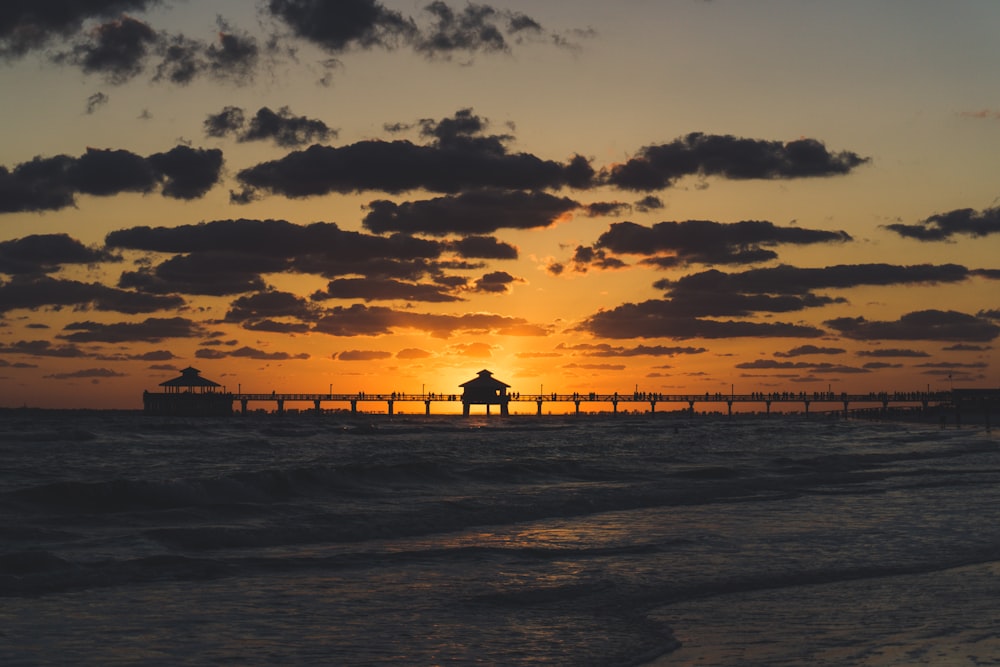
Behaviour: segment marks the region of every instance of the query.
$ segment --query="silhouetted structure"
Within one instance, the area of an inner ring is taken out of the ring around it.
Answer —
[[[487,414],[490,414],[490,405],[500,405],[501,415],[509,415],[508,406],[510,399],[507,392],[509,385],[492,377],[492,373],[486,369],[479,371],[478,377],[460,385],[464,390],[462,395],[463,415],[468,416],[471,405],[486,405]]]
[[[188,367],[182,370],[179,377],[160,383],[166,389],[161,393],[143,392],[144,413],[152,415],[181,416],[220,416],[232,414],[233,395],[216,391],[221,385],[200,376],[200,371],[192,367]]]

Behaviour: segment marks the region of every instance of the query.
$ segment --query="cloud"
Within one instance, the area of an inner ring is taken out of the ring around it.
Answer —
[[[548,332],[544,327],[533,325],[523,319],[485,313],[469,313],[461,315],[450,315],[419,313],[395,310],[384,307],[370,307],[358,304],[347,307],[335,307],[327,311],[315,324],[314,331],[335,336],[370,336],[387,335],[401,329],[412,329],[422,331],[439,338],[446,338],[458,332],[482,334],[545,336]]]
[[[764,248],[785,244],[806,245],[822,243],[842,243],[852,240],[848,233],[777,226],[767,221],[744,221],[729,223],[700,220],[690,220],[681,222],[661,222],[649,227],[626,221],[612,224],[598,239],[593,248],[619,254],[632,254],[652,257],[644,263],[664,268],[693,263],[714,264],[743,264],[767,261],[777,258],[777,254]]]
[[[859,357],[882,358],[917,358],[928,357],[931,355],[926,352],[918,350],[893,348],[879,348],[870,350],[861,350],[854,353]]]
[[[689,355],[705,353],[708,349],[701,347],[673,347],[657,345],[653,346],[640,345],[629,348],[607,344],[586,344],[582,343],[573,345],[559,344],[555,350],[563,350],[581,354],[585,356],[602,357],[664,356],[671,357],[682,354]]]
[[[591,370],[598,371],[622,371],[626,369],[626,366],[622,364],[587,364],[570,363],[561,367],[567,369]]]
[[[313,320],[317,315],[317,310],[311,302],[292,293],[276,290],[268,290],[240,297],[234,300],[224,318],[225,322],[238,323],[250,330],[290,333],[304,333],[309,328],[301,323]]]
[[[487,188],[435,199],[397,204],[387,200],[372,201],[368,206],[370,211],[363,220],[364,228],[377,233],[391,232],[422,233],[438,235],[455,234],[482,234],[504,229],[529,229],[549,227],[569,212],[578,208],[581,204],[566,197],[557,197],[543,192],[507,191]]]
[[[37,340],[35,341],[20,341],[7,345],[0,345],[0,353],[7,354],[17,354],[38,357],[71,358],[82,358],[88,356],[87,352],[74,345],[55,345],[49,340]]]
[[[18,309],[35,309],[48,306],[56,308],[70,306],[80,309],[91,308],[100,311],[108,311],[133,314],[180,308],[186,303],[179,296],[160,296],[140,293],[113,288],[97,283],[86,283],[70,280],[46,277],[18,278],[0,285],[0,313]]]
[[[895,321],[869,321],[862,317],[851,318],[847,317],[826,321],[825,324],[849,338],[859,340],[924,340],[974,342],[988,342],[1000,335],[1000,326],[981,318],[956,311],[924,310],[905,314]]]
[[[238,180],[253,191],[261,190],[294,198],[339,193],[381,191],[395,194],[418,189],[450,194],[477,189],[532,190],[567,187],[590,187],[595,173],[586,158],[576,156],[564,164],[542,159],[528,153],[509,153],[504,146],[505,136],[481,136],[482,121],[468,110],[460,110],[455,117],[433,125],[434,141],[421,146],[406,140],[391,141],[367,140],[340,147],[313,145],[302,151],[293,152],[280,159],[266,162],[241,170],[237,175]]]
[[[847,351],[842,348],[819,347],[814,345],[804,345],[796,347],[784,352],[775,352],[774,356],[778,358],[791,358],[809,355],[836,355],[843,354]]]
[[[766,359],[753,360],[755,361],[739,363],[733,366],[738,369],[755,370],[808,370],[813,373],[833,373],[840,374],[851,373],[855,374],[871,372],[867,367],[861,368],[827,363],[778,361]]]
[[[135,342],[159,342],[167,338],[190,338],[204,334],[202,325],[186,318],[174,317],[172,318],[148,318],[142,322],[130,323],[122,322],[110,324],[87,321],[67,324],[64,328],[64,333],[56,337],[73,342],[99,342],[112,343]]]
[[[396,300],[430,302],[438,303],[460,301],[460,297],[450,294],[441,285],[408,283],[401,281],[383,278],[341,278],[329,282],[326,291],[316,292],[311,296],[314,300],[337,299],[362,299],[366,301],[381,300]]]
[[[414,281],[429,275],[439,280],[448,263],[437,261],[449,245],[399,234],[387,237],[342,230],[334,223],[293,224],[282,220],[241,220],[214,221],[174,227],[136,227],[110,232],[106,238],[106,246],[167,253],[189,253],[175,256],[154,267],[123,274],[120,285],[158,293],[173,292],[222,295],[264,290],[262,274],[291,272],[321,275],[330,278],[352,275]]]
[[[596,202],[588,204],[585,208],[585,212],[588,217],[619,216],[631,210],[632,206],[623,202],[614,201],[610,202]]]
[[[67,62],[79,66],[82,71],[89,74],[104,74],[112,83],[121,84],[140,73],[145,66],[146,58],[156,46],[159,37],[155,30],[146,23],[128,16],[123,16],[118,19],[99,25],[92,30],[84,40],[75,44],[71,50],[57,55],[56,62]]]
[[[270,361],[299,360],[309,359],[310,355],[307,353],[292,354],[283,352],[268,352],[246,346],[226,352],[216,350],[200,349],[196,351],[195,356],[198,358],[219,359],[228,357],[233,358],[245,358],[257,360]]]
[[[510,291],[511,285],[518,282],[523,282],[523,280],[515,277],[504,271],[496,271],[485,274],[475,281],[472,290],[484,293],[497,293],[504,294]]]
[[[428,24],[388,8],[375,0],[341,0],[337,2],[324,2],[320,0],[269,0],[265,10],[286,25],[298,37],[309,41],[330,53],[338,54],[351,49],[378,47],[391,50],[407,46],[430,58],[449,58],[456,53],[470,54],[509,51],[511,45],[528,37],[540,37],[544,35],[543,27],[534,19],[522,13],[471,3],[456,12],[445,2],[434,0],[422,7],[431,20]]]
[[[73,372],[57,373],[42,376],[48,379],[67,379],[90,378],[105,378],[126,377],[126,374],[117,372],[104,368],[93,368],[89,369],[85,369]]]
[[[723,321],[706,319],[680,314],[670,300],[649,300],[638,304],[627,303],[610,310],[601,311],[585,319],[580,329],[600,337],[613,339],[634,338],[666,338],[679,339],[702,338],[709,339],[751,337],[779,337],[814,338],[824,335],[823,331],[812,326],[778,322]]]
[[[448,243],[448,247],[461,257],[481,259],[518,259],[518,251],[516,247],[490,236],[468,236]]]
[[[39,274],[57,272],[64,264],[95,264],[105,262],[119,262],[122,258],[105,250],[85,246],[77,240],[64,233],[36,234],[0,242],[0,273],[11,274]]]
[[[396,354],[396,359],[407,360],[411,360],[424,359],[432,357],[432,353],[418,348],[404,348]]]
[[[99,91],[88,97],[86,107],[86,114],[91,115],[97,111],[97,109],[105,105],[109,102],[109,96],[104,93]]]
[[[333,358],[342,361],[363,361],[384,360],[392,357],[391,352],[371,350],[351,350],[333,354]]]
[[[681,292],[725,294],[733,292],[755,294],[805,294],[814,289],[829,288],[849,288],[868,285],[897,285],[955,283],[965,281],[972,273],[968,268],[956,264],[899,266],[899,265],[880,264],[840,265],[817,268],[803,268],[786,265],[769,268],[752,269],[736,273],[727,273],[711,270],[685,276],[675,281],[663,280],[657,282],[656,286],[677,293]]]
[[[947,213],[934,215],[916,224],[911,225],[899,223],[887,225],[886,228],[905,238],[910,238],[922,241],[938,241],[947,240],[956,235],[963,235],[978,238],[1000,233],[1000,209],[994,208],[979,212],[967,208],[954,210]]]
[[[708,135],[701,133],[691,133],[668,144],[650,145],[642,148],[637,156],[622,164],[614,166],[604,175],[607,182],[619,188],[637,191],[661,190],[671,186],[677,179],[688,175],[719,176],[731,179],[785,179],[809,177],[825,177],[846,174],[869,160],[851,152],[830,153],[821,142],[814,139],[801,139],[785,143],[734,137],[730,135]]]
[[[473,343],[452,345],[452,349],[461,356],[475,358],[487,359],[492,357],[493,347],[486,343],[477,342]]]
[[[219,181],[223,162],[222,152],[216,149],[196,149],[185,146],[178,146],[168,152],[155,154],[145,158],[125,150],[88,148],[86,153],[78,158],[63,155],[47,158],[38,157],[16,166],[12,171],[0,165],[0,213],[31,212],[63,209],[74,205],[76,195],[111,196],[127,192],[148,193],[160,186],[162,196],[188,200],[201,197]]]
[[[242,108],[227,105],[217,114],[209,115],[204,122],[205,133],[210,137],[223,137],[233,134],[238,142],[246,142],[270,140],[281,147],[297,147],[316,141],[324,141],[337,135],[337,131],[330,128],[321,120],[308,118],[304,116],[295,116],[287,106],[281,108],[276,112],[267,107],[261,107],[247,124]]]
[[[130,10],[140,11],[157,4],[159,0],[90,0],[86,3],[70,0],[42,2],[9,2],[0,13],[0,55],[8,57],[20,57],[31,51],[41,49],[54,40],[68,37],[80,31],[85,21],[90,19],[111,17]]]

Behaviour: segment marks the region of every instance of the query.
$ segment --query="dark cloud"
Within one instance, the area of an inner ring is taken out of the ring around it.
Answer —
[[[988,342],[1000,335],[1000,326],[982,318],[955,311],[924,310],[905,314],[895,321],[869,321],[862,317],[851,318],[847,317],[830,320],[824,323],[849,338],[860,340],[926,340],[972,342]]]
[[[312,300],[337,299],[362,299],[366,301],[381,300],[396,300],[430,302],[455,302],[463,299],[449,293],[439,285],[429,284],[415,284],[389,279],[357,278],[344,278],[330,281],[325,291],[313,293]]]
[[[93,355],[95,359],[106,361],[166,361],[178,358],[172,352],[165,350],[157,350],[148,352],[135,354],[126,354],[122,353],[109,355],[107,354],[101,354]]]
[[[760,359],[749,362],[737,363],[734,368],[749,370],[807,370],[812,373],[834,373],[839,374],[851,373],[855,374],[871,372],[867,367],[861,368],[827,363],[778,361],[766,359]]]
[[[0,242],[0,273],[11,274],[34,274],[51,273],[57,271],[65,264],[95,264],[101,262],[119,262],[122,258],[105,250],[88,247],[64,233],[32,235]]]
[[[307,300],[292,293],[275,290],[268,290],[240,297],[233,301],[224,319],[225,321],[246,324],[252,324],[267,321],[274,322],[274,318],[290,318],[302,321],[308,321],[314,319],[316,312],[315,307]]]
[[[340,0],[336,2],[321,0],[269,0],[267,7],[268,12],[285,23],[296,36],[307,40],[331,52],[338,53],[352,47],[395,46],[402,40],[408,40],[416,34],[416,25],[398,12],[389,10],[375,0]]]
[[[774,356],[778,358],[791,358],[809,355],[837,355],[846,353],[846,349],[840,348],[820,347],[813,345],[804,345],[796,347],[784,352],[775,352]]]
[[[518,259],[518,253],[517,248],[492,236],[468,236],[448,243],[448,247],[459,256],[464,258],[487,259]]]
[[[589,217],[618,216],[630,211],[632,207],[628,203],[613,201],[615,202],[597,202],[589,204],[585,207],[585,213]]]
[[[931,356],[927,352],[909,349],[887,348],[876,348],[878,349],[856,351],[856,355],[860,357],[879,358],[921,358]]]
[[[351,350],[333,354],[333,358],[342,361],[363,361],[384,360],[392,357],[391,352],[370,350]]]
[[[953,264],[904,266],[884,264],[864,264],[860,265],[841,265],[819,268],[803,268],[786,265],[770,268],[751,269],[743,272],[729,273],[711,270],[685,276],[675,281],[663,280],[657,282],[656,286],[674,293],[685,292],[698,293],[805,294],[814,289],[831,288],[849,288],[868,285],[888,286],[893,285],[954,283],[965,281],[972,273],[965,267]]]
[[[142,322],[130,323],[122,322],[109,324],[90,321],[70,323],[64,327],[64,333],[56,337],[73,342],[93,342],[116,343],[139,342],[158,342],[168,338],[192,338],[204,333],[201,325],[191,320],[180,317],[171,318],[148,318]]]
[[[486,293],[506,293],[510,290],[510,286],[518,282],[523,282],[523,280],[519,279],[504,271],[495,271],[484,275],[475,281],[473,288],[474,291]]]
[[[195,356],[199,358],[217,359],[228,358],[245,358],[257,360],[268,361],[302,360],[311,358],[308,353],[304,353],[292,354],[284,352],[269,352],[246,346],[226,352],[215,350],[200,349],[196,351]]]
[[[178,146],[165,153],[158,153],[145,158],[125,150],[91,149],[78,158],[63,155],[47,158],[38,157],[18,165],[12,171],[0,166],[0,213],[54,210],[74,206],[76,195],[109,196],[129,192],[148,193],[159,187],[163,196],[184,199],[200,198],[220,179],[223,157],[218,149],[195,149],[184,146]]]
[[[441,235],[451,234],[482,234],[504,229],[528,229],[548,227],[569,212],[578,208],[580,204],[566,197],[558,197],[541,192],[507,191],[492,189],[469,191],[458,195],[398,204],[385,200],[372,201],[369,205],[370,211],[363,220],[364,227],[376,233],[392,231]]]
[[[301,116],[295,116],[287,106],[281,108],[276,112],[267,107],[260,108],[252,119],[247,123],[243,110],[233,106],[226,106],[217,114],[209,115],[204,123],[206,135],[216,137],[222,137],[232,134],[241,142],[272,140],[279,146],[288,147],[301,146],[314,141],[323,141],[338,134],[322,121]]]
[[[657,345],[653,346],[640,345],[629,348],[621,346],[612,346],[606,343],[598,344],[580,344],[571,345],[560,344],[555,349],[568,351],[586,356],[599,357],[667,356],[671,357],[681,354],[700,354],[706,352],[707,348],[699,347],[674,347]]]
[[[86,107],[86,114],[90,115],[96,112],[101,107],[105,105],[109,102],[109,96],[104,93],[99,91],[88,97]]]
[[[105,378],[126,377],[126,374],[114,371],[104,368],[92,368],[71,372],[57,373],[42,376],[47,379],[68,379],[91,378]]]
[[[974,352],[985,352],[991,350],[991,346],[960,344],[957,344],[943,347],[943,351]],[[982,316],[981,312],[978,316]],[[992,319],[1000,319],[999,317]]]
[[[20,0],[5,3],[0,13],[0,55],[8,57],[20,57],[31,51],[43,48],[54,40],[68,37],[78,33],[86,20],[112,17],[128,11],[141,11],[158,4],[159,0],[88,0],[84,2],[76,0],[47,0],[39,2],[28,2]]]
[[[160,36],[146,23],[128,16],[99,25],[87,35],[87,39],[75,45],[70,51],[56,56],[57,61],[73,63],[89,74],[97,73],[106,76],[112,83],[121,84],[140,73],[145,67],[147,57],[155,48]]]
[[[120,285],[160,293],[173,291],[202,294],[232,294],[259,291],[265,288],[261,274],[287,272],[312,273],[331,278],[354,274],[372,278],[380,277],[415,280],[428,275],[438,276],[444,264],[438,265],[437,260],[446,248],[444,244],[399,234],[386,237],[342,230],[334,223],[315,223],[303,226],[280,220],[242,220],[215,221],[167,228],[136,227],[112,232],[105,237],[107,246],[168,253],[189,253],[171,258],[155,267],[123,275]]]
[[[956,235],[964,235],[976,238],[1000,233],[1000,209],[994,208],[978,212],[968,208],[954,210],[947,213],[934,215],[916,224],[890,224],[885,227],[903,237],[926,241],[938,241],[947,240]]]
[[[433,0],[422,8],[430,18],[430,24],[420,25],[417,20],[387,8],[375,0],[342,0],[338,2],[325,2],[321,0],[268,0],[267,11],[287,25],[296,36],[307,40],[331,53],[337,54],[353,48],[379,47],[389,49],[409,46],[428,57],[450,57],[456,53],[509,52],[511,40],[518,42],[528,37],[543,35],[544,30],[536,20],[525,14],[472,3],[457,11],[443,1]]]
[[[710,339],[748,337],[774,337],[815,338],[824,335],[823,331],[812,326],[779,322],[722,321],[705,319],[678,312],[678,307],[670,300],[650,300],[638,304],[627,303],[610,310],[598,312],[585,320],[580,328],[597,336],[612,339],[635,338],[665,338],[680,339],[701,338]],[[710,307],[705,310],[718,310]]]
[[[777,258],[776,253],[765,248],[786,244],[803,245],[851,241],[851,237],[844,231],[836,232],[788,227],[779,227],[768,221],[745,221],[730,223],[696,220],[679,222],[661,222],[649,227],[626,221],[612,224],[599,238],[594,248],[618,254],[632,254],[652,256],[646,263],[666,268],[692,263],[717,264],[743,264],[767,261]]]
[[[649,195],[637,201],[634,205],[635,209],[640,212],[650,212],[656,210],[664,209],[664,204],[661,199],[653,195]]]
[[[126,313],[130,314],[147,313],[182,307],[185,303],[182,298],[175,296],[158,296],[117,289],[97,283],[85,283],[77,281],[51,278],[47,277],[20,278],[0,284],[0,313],[16,309],[37,309],[43,307],[69,307]]]
[[[54,345],[50,340],[38,340],[34,341],[20,341],[7,345],[0,345],[0,354],[15,354],[39,357],[70,358],[80,358],[87,357],[88,353],[75,345]]]
[[[646,146],[640,150],[638,155],[623,164],[612,167],[605,176],[609,183],[619,188],[638,191],[664,190],[681,177],[689,175],[719,176],[731,179],[786,179],[808,177],[823,177],[845,174],[869,160],[851,152],[830,153],[822,143],[814,139],[802,139],[786,143],[733,137],[729,135],[708,135],[701,133],[691,133],[668,144]]]
[[[348,307],[336,307],[328,311],[316,324],[314,331],[336,336],[364,336],[387,335],[398,329],[412,329],[422,331],[439,338],[446,338],[457,332],[465,332],[485,334],[544,336],[548,333],[547,329],[531,324],[524,319],[484,313],[473,313],[461,315],[447,315],[407,312],[383,307],[372,307],[356,304]]]
[[[569,186],[579,188],[592,186],[594,172],[587,159],[576,156],[564,164],[542,159],[528,153],[509,153],[503,144],[504,137],[478,135],[484,121],[463,109],[453,118],[434,125],[430,132],[436,137],[430,144],[420,145],[404,140],[391,141],[367,140],[341,147],[314,145],[305,150],[293,152],[280,159],[262,163],[238,172],[238,178],[245,187],[295,197],[367,191],[398,193],[418,189],[450,194],[478,189],[531,190]]]

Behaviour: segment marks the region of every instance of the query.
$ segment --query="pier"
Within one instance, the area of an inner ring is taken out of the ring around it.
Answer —
[[[547,405],[572,403],[574,413],[579,415],[584,408],[614,413],[627,409],[653,413],[660,410],[681,408],[694,415],[698,406],[716,408],[725,405],[727,413],[732,415],[734,406],[755,406],[758,410],[770,415],[773,406],[795,406],[808,414],[816,405],[833,406],[847,414],[851,407],[874,407],[886,410],[891,406],[919,406],[925,409],[933,405],[952,404],[951,392],[903,392],[854,394],[822,392],[811,393],[785,392],[738,394],[671,394],[646,392],[521,394],[516,392],[507,395],[507,404],[535,404],[535,414],[542,415]],[[353,394],[316,393],[242,393],[230,394],[234,403],[239,403],[241,413],[247,413],[252,403],[271,404],[278,413],[284,412],[288,403],[305,403],[317,413],[332,408],[350,409],[351,413],[382,411],[392,415],[396,413],[400,404],[422,404],[424,415],[436,414],[433,407],[463,406],[462,394],[420,393],[371,394],[361,392]],[[445,410],[449,415],[457,411]]]

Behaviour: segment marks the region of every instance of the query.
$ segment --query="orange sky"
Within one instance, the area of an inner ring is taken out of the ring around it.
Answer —
[[[997,95],[999,6],[993,1],[833,3],[707,1],[453,4],[302,0],[158,4],[149,0],[106,0],[67,13],[44,1],[0,19],[0,118],[0,406],[138,408],[142,395],[190,364],[229,389],[266,392],[452,392],[484,367],[519,391],[597,392],[909,391],[1000,385],[993,349],[1000,330],[1000,208],[1000,101]]]

